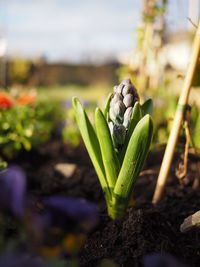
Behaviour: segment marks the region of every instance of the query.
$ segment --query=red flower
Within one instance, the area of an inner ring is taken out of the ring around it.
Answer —
[[[0,92],[0,109],[8,109],[10,108],[14,105],[14,101],[5,93],[4,92]]]

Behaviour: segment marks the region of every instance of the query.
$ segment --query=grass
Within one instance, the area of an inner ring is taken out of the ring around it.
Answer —
[[[71,85],[67,85],[69,86],[64,86],[46,87],[42,87],[38,88],[38,96],[40,100],[45,101],[45,100],[52,101],[56,101],[61,102],[66,100],[70,100],[73,96],[76,96],[81,99],[87,100],[93,102],[97,102],[105,100],[105,99],[108,94],[112,89],[112,87],[107,86],[103,85],[85,86]]]

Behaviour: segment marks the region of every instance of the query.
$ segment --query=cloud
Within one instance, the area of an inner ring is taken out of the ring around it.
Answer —
[[[4,23],[7,29],[8,49],[9,54],[19,53],[29,56],[44,54],[51,59],[65,57],[76,58],[81,57],[84,53],[88,54],[93,53],[103,53],[117,55],[124,52],[129,52],[134,45],[133,33],[137,26],[140,19],[141,13],[142,1],[134,0],[125,0],[127,1],[117,0],[113,1],[103,0],[39,0],[30,1],[24,0],[0,0],[0,15],[4,13]]]

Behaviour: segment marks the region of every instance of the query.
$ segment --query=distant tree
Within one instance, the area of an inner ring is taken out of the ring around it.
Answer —
[[[15,58],[10,62],[9,67],[8,74],[10,83],[15,84],[26,84],[29,79],[31,73],[32,67],[32,63],[30,60],[18,58]]]

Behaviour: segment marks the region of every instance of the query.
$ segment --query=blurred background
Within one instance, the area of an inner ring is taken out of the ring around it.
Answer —
[[[131,78],[138,90],[142,101],[149,97],[153,97],[157,112],[153,113],[160,132],[156,138],[158,142],[165,143],[168,135],[166,131],[165,123],[171,120],[176,106],[177,98],[181,88],[191,51],[191,46],[200,12],[200,0],[128,0],[124,1],[88,0],[83,1],[79,0],[74,1],[64,0],[36,0],[32,1],[20,0],[0,0],[0,87],[3,93],[9,94],[14,104],[24,103],[42,102],[55,107],[55,105],[65,107],[66,115],[62,110],[60,117],[65,114],[64,118],[67,131],[64,135],[66,140],[71,139],[70,129],[75,132],[73,115],[70,110],[71,104],[71,97],[75,95],[84,100],[89,108],[98,102],[100,105],[115,84],[127,77]],[[196,75],[190,99],[197,112],[200,105],[199,88],[200,84],[199,75]]]
[[[73,84],[85,85],[103,84],[112,85],[118,81],[117,71],[121,65],[127,65],[134,71],[140,70],[145,57],[150,57],[146,63],[148,67],[148,76],[156,76],[157,68],[164,68],[168,66],[176,70],[185,70],[190,52],[190,35],[195,29],[194,24],[198,21],[200,5],[198,0],[176,0],[142,1],[132,0],[111,2],[98,0],[94,1],[42,0],[29,1],[21,0],[0,0],[0,30],[1,86],[5,87],[14,85],[39,86],[49,86]],[[157,82],[151,80],[153,86]],[[140,55],[145,50],[146,54]]]

